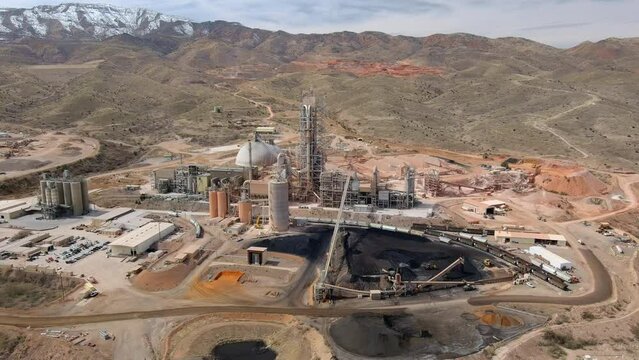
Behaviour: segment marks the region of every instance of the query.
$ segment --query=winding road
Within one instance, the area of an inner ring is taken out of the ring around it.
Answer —
[[[541,131],[547,131],[559,139],[571,148],[581,154],[584,158],[588,158],[590,155],[570,142],[564,137],[559,134],[553,129],[547,125],[547,122],[553,121],[566,115],[571,112],[590,106],[597,104],[601,99],[596,95],[586,92],[585,94],[591,97],[585,102],[547,118],[536,115],[531,115],[541,119],[544,123],[536,121],[533,123],[533,127]],[[561,92],[571,94],[575,94],[574,91],[537,86],[524,83],[516,79],[511,79],[511,82],[519,86],[532,88],[545,91],[550,91]],[[529,80],[535,79],[535,77],[525,77]]]
[[[613,294],[613,283],[609,273],[601,262],[591,250],[587,249],[579,249],[592,271],[594,287],[592,291],[583,295],[571,297],[569,296],[541,296],[519,295],[500,295],[473,297],[468,300],[469,304],[477,306],[487,305],[501,303],[524,303],[547,304],[572,305],[588,305],[602,302],[610,298]]]

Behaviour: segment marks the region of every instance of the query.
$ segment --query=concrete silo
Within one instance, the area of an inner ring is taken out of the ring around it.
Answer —
[[[69,207],[72,207],[72,200],[71,187],[71,183],[68,181],[64,181],[63,184],[64,200],[64,204]]]
[[[80,182],[75,181],[70,183],[72,199],[72,208],[74,216],[82,216],[83,212],[82,187]]]
[[[41,201],[40,199],[41,205],[46,205],[47,203],[46,188],[47,190],[47,181],[45,180],[41,180],[40,183],[40,191]]]
[[[88,181],[84,178],[82,178],[80,182],[81,186],[82,197],[82,201],[83,213],[88,213],[90,210],[88,183]]]
[[[268,189],[269,217],[269,222],[272,230],[280,232],[287,231],[289,227],[289,215],[288,192],[288,182],[284,181],[274,181],[269,182]]]

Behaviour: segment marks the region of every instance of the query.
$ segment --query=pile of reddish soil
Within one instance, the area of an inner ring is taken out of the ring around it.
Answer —
[[[137,275],[132,281],[133,286],[139,289],[147,291],[162,291],[174,288],[182,282],[195,266],[195,262],[188,264],[178,264],[168,270],[160,271],[152,271],[144,270]]]
[[[293,64],[304,69],[310,69],[315,70],[328,69],[340,72],[347,72],[359,76],[366,76],[382,74],[397,77],[407,77],[421,75],[442,75],[444,72],[442,68],[414,65],[403,62],[395,63],[383,63],[336,59],[322,62],[308,62],[294,61]]]
[[[239,280],[246,274],[240,271],[226,270],[218,273],[213,279],[209,280],[206,278],[200,279],[196,279],[192,284],[187,295],[187,297],[192,299],[207,298],[217,294],[223,294],[230,291],[237,292],[239,284]]]
[[[522,323],[520,320],[510,316],[502,314],[494,310],[491,309],[477,310],[475,313],[481,323],[497,328],[522,326]]]
[[[584,168],[573,164],[569,164],[529,160],[519,164],[511,165],[511,167],[527,170],[535,174],[534,180],[534,184],[539,188],[562,195],[573,196],[596,196],[606,193],[608,189],[606,185],[598,179],[590,172]]]

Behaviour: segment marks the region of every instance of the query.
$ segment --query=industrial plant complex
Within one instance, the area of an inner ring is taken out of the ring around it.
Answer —
[[[623,261],[633,247],[631,236],[604,222],[597,227],[586,221],[549,226],[548,218],[568,204],[541,205],[550,192],[543,189],[562,180],[537,163],[511,158],[493,160],[438,153],[431,155],[409,152],[386,155],[363,140],[326,133],[323,106],[314,96],[304,96],[298,110],[299,118],[294,131],[285,132],[270,124],[253,128],[245,142],[148,159],[149,164],[91,177],[75,176],[68,170],[41,173],[35,197],[0,201],[0,265],[6,269],[54,275],[69,279],[82,279],[73,292],[77,306],[95,311],[115,300],[124,306],[121,311],[139,311],[137,304],[146,301],[161,308],[165,302],[181,307],[185,314],[199,306],[225,306],[238,303],[250,313],[272,312],[310,318],[318,315],[337,345],[312,352],[326,354],[340,353],[371,355],[365,348],[342,342],[345,331],[381,339],[375,331],[382,316],[393,313],[399,303],[417,307],[424,304],[460,315],[449,318],[450,326],[471,326],[463,341],[480,337],[481,348],[533,329],[547,321],[542,314],[491,305],[498,302],[587,303],[590,296],[606,297],[604,266],[586,245],[607,240],[611,257]],[[425,345],[430,337],[403,335],[424,346],[399,348],[390,353],[409,358],[426,354],[425,349],[442,352],[442,345]],[[409,325],[411,334],[432,331],[439,342],[451,334],[425,326],[436,320],[429,314]],[[461,344],[451,351],[456,356],[472,354],[477,348]],[[210,325],[186,326],[196,339]],[[320,331],[305,320],[298,324],[310,334]],[[465,299],[464,306],[447,306],[450,299]],[[196,354],[192,342],[185,348],[184,353]],[[254,325],[265,332],[267,320]],[[109,330],[100,330],[100,338],[109,336]],[[280,316],[273,326],[284,326]],[[230,330],[240,340],[246,337]]]

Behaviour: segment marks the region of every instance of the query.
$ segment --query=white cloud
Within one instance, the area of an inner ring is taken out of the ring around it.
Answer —
[[[363,31],[379,31],[395,34],[422,36],[437,33],[466,32],[490,37],[519,36],[559,47],[571,46],[586,40],[595,41],[609,37],[624,37],[639,36],[636,15],[639,11],[639,1],[631,0],[397,0],[294,0],[282,1],[260,0],[111,0],[111,4],[120,6],[145,7],[171,15],[185,16],[196,21],[219,20],[236,21],[248,26],[272,30],[282,30],[294,33],[304,32]],[[29,7],[41,4],[58,4],[54,1],[4,0],[2,7]]]

